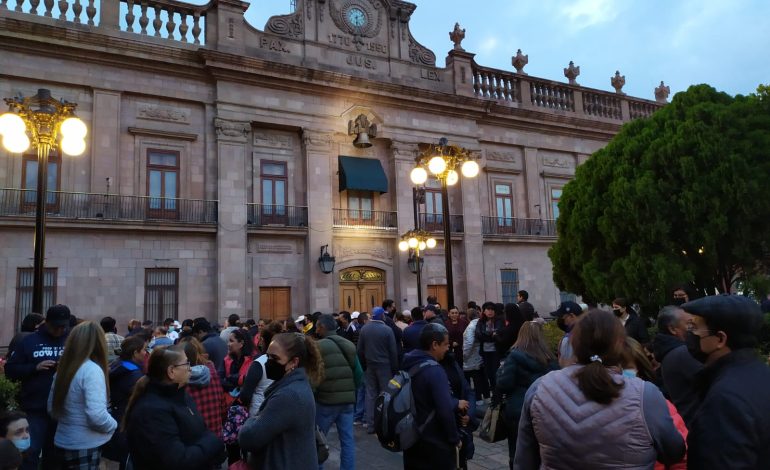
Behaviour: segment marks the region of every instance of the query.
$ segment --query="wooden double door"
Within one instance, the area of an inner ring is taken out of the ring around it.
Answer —
[[[346,311],[351,312],[355,311],[371,313],[374,307],[381,306],[385,296],[386,287],[385,282],[385,275],[384,271],[374,268],[364,267],[348,268],[340,272],[339,281],[339,299],[340,311]]]

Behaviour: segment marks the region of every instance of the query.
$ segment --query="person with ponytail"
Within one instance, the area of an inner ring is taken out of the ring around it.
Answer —
[[[133,468],[144,470],[160,470],[170,468],[190,470],[209,470],[222,463],[226,458],[223,442],[208,429],[193,400],[185,390],[191,375],[191,365],[182,346],[176,345],[167,348],[161,347],[154,349],[149,359],[147,375],[137,382],[128,404],[122,425],[126,432]]]
[[[664,397],[654,384],[623,374],[625,333],[623,326],[611,313],[600,310],[592,310],[580,316],[571,332],[570,339],[576,363],[558,371],[553,371],[534,382],[525,395],[516,447],[513,469],[552,468],[600,468],[653,469],[656,461],[666,464],[678,462],[685,454],[685,442],[673,423]]]
[[[54,439],[57,456],[62,465],[61,469],[75,469],[98,470],[101,454],[100,447],[108,442],[117,428],[117,422],[108,411],[109,386],[108,379],[107,347],[103,330],[94,322],[86,321],[73,328],[68,337],[53,382],[48,401],[48,412],[58,423]]]
[[[320,352],[313,338],[299,333],[283,333],[275,336],[268,347],[265,367],[266,377],[274,381],[267,389],[257,416],[250,417],[241,428],[238,439],[241,449],[249,453],[248,463],[250,468],[278,470],[309,470],[318,468],[315,435],[315,403],[312,388],[323,382],[324,368]]]

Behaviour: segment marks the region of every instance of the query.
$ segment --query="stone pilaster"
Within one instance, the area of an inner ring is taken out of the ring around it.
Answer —
[[[463,298],[481,303],[488,297],[485,290],[484,269],[483,244],[481,211],[480,202],[487,199],[486,195],[480,193],[480,178],[485,175],[480,173],[476,178],[462,178],[462,208],[464,228],[464,236],[462,242],[463,261],[465,266],[465,277],[467,292],[455,292],[455,302],[457,303]],[[458,305],[461,310],[465,305]]]
[[[91,144],[91,166],[89,192],[107,192],[115,194],[119,193],[120,143],[120,128],[121,94],[117,92],[102,90],[94,90],[93,95],[94,102],[90,134]],[[110,189],[107,188],[107,178],[110,178]]]
[[[245,310],[247,267],[247,236],[246,232],[247,222],[246,159],[249,154],[249,137],[252,125],[248,122],[233,121],[216,118],[215,123],[217,139],[218,185],[217,279],[217,317],[220,322],[233,312],[243,317]]]
[[[530,218],[538,218],[541,213],[544,219],[547,217],[547,207],[545,207],[544,189],[542,184],[540,168],[538,164],[538,148],[528,147],[524,149],[524,165],[526,180],[527,212],[523,217]]]
[[[393,141],[391,145],[391,155],[394,163],[395,185],[394,190],[396,197],[396,206],[398,221],[399,235],[414,228],[413,203],[413,184],[410,178],[410,174],[415,165],[415,160],[419,151],[418,144]],[[401,301],[403,308],[417,306],[417,276],[410,272],[407,266],[408,252],[402,252],[395,246],[394,251],[397,255],[397,260],[394,260],[394,278],[398,279],[397,290],[398,297]],[[423,277],[423,303],[427,295],[427,285]],[[428,272],[425,267],[423,273]],[[400,238],[395,243],[397,244]]]
[[[329,245],[329,255],[336,256],[332,249],[333,228],[332,191],[338,190],[333,185],[333,174],[336,170],[336,156],[331,155],[333,134],[311,130],[304,130],[302,136],[307,167],[307,197],[309,224],[307,252],[307,269],[309,285],[307,296],[309,301],[308,312],[319,311],[328,313],[336,309],[334,288],[336,284],[334,280],[338,274],[338,269],[328,275],[321,272],[318,262],[322,245]]]

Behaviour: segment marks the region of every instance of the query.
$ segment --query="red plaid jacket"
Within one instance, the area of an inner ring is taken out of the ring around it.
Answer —
[[[203,418],[207,428],[213,432],[218,438],[222,439],[224,405],[225,407],[224,392],[218,374],[212,362],[208,362],[207,365],[210,371],[211,380],[208,386],[202,387],[194,385],[188,385],[187,390],[195,403],[198,411]]]

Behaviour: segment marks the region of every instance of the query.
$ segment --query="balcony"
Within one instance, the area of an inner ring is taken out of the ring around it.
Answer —
[[[171,198],[161,198],[141,196],[126,196],[110,194],[83,193],[56,191],[47,191],[47,217],[57,219],[104,221],[155,222],[194,224],[217,224],[217,201]],[[0,217],[9,216],[35,217],[37,190],[7,188],[0,190]]]
[[[397,231],[397,213],[395,212],[352,209],[333,209],[333,224],[335,228],[365,229],[388,230]]]
[[[247,215],[249,227],[302,227],[306,228],[308,225],[308,208],[304,206],[271,205],[257,204],[247,204]]]
[[[443,214],[425,213],[419,213],[419,219],[420,227],[431,232],[443,232]],[[449,225],[451,233],[464,233],[464,228],[463,215],[449,215]]]
[[[488,217],[482,216],[482,235],[517,236],[556,237],[556,221],[548,219],[532,219],[516,218]]]

